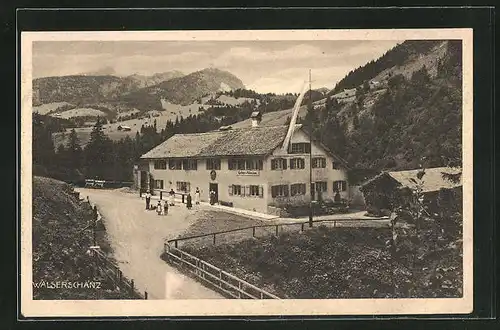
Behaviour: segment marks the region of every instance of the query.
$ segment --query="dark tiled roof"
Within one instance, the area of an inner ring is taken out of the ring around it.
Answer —
[[[281,145],[287,133],[288,126],[281,126],[269,127],[261,126],[259,127],[251,127],[221,131],[214,131],[205,133],[185,134],[176,134],[166,141],[151,150],[142,156],[143,159],[162,158],[191,157],[234,156],[243,155],[265,155],[270,154],[273,150]],[[296,129],[301,126],[296,124]]]

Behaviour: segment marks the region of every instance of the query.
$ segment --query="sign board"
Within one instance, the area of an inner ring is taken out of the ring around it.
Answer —
[[[257,170],[238,170],[237,175],[240,176],[259,176],[260,174],[261,173]]]

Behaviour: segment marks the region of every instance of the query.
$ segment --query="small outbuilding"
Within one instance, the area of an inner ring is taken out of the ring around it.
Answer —
[[[360,185],[360,190],[362,193],[367,207],[375,208],[380,210],[385,209],[391,209],[397,204],[403,203],[405,199],[412,195],[412,193],[419,185],[422,190],[422,194],[424,199],[423,203],[430,207],[436,207],[439,198],[450,194],[459,195],[461,200],[462,184],[462,168],[440,167],[435,168],[419,169],[414,170],[383,172]]]

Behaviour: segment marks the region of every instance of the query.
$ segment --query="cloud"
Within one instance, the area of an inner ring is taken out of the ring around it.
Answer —
[[[314,46],[303,44],[299,44],[283,50],[265,50],[249,47],[232,47],[213,61],[217,65],[227,65],[228,63],[232,63],[240,61],[249,62],[274,61],[284,61],[308,59],[309,60],[321,58],[327,58],[327,55],[319,48]]]
[[[324,87],[331,88],[350,71],[380,56],[399,42],[395,41],[296,41],[216,42],[144,42],[45,42],[34,46],[33,67],[33,76],[37,77],[76,74],[94,71],[107,67],[113,68],[118,75],[143,74],[151,74],[173,70],[189,73],[208,67],[215,67],[229,71],[241,79],[247,87],[263,92],[300,92],[303,80],[307,78],[309,69],[312,69],[313,81],[313,88]]]
[[[247,87],[259,92],[289,93],[287,92],[296,93],[301,91],[304,81],[308,82],[309,68],[302,67],[300,68],[291,68],[268,74],[253,81]],[[312,88],[315,89],[325,87],[332,89],[337,81],[343,78],[352,68],[351,66],[333,66],[329,67],[323,67],[319,69],[311,69]]]

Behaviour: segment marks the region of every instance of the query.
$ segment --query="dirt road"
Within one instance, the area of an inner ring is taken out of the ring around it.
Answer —
[[[197,209],[189,211],[181,204],[170,207],[168,216],[158,216],[155,211],[149,211],[145,209],[145,202],[135,194],[126,193],[115,190],[104,190],[80,188],[81,196],[86,199],[88,195],[92,204],[96,204],[105,222],[106,229],[115,258],[118,262],[123,273],[128,279],[133,279],[138,290],[142,292],[148,291],[148,299],[220,299],[225,298],[206,288],[192,279],[180,273],[160,259],[165,239],[174,238],[185,230],[196,218]]]

